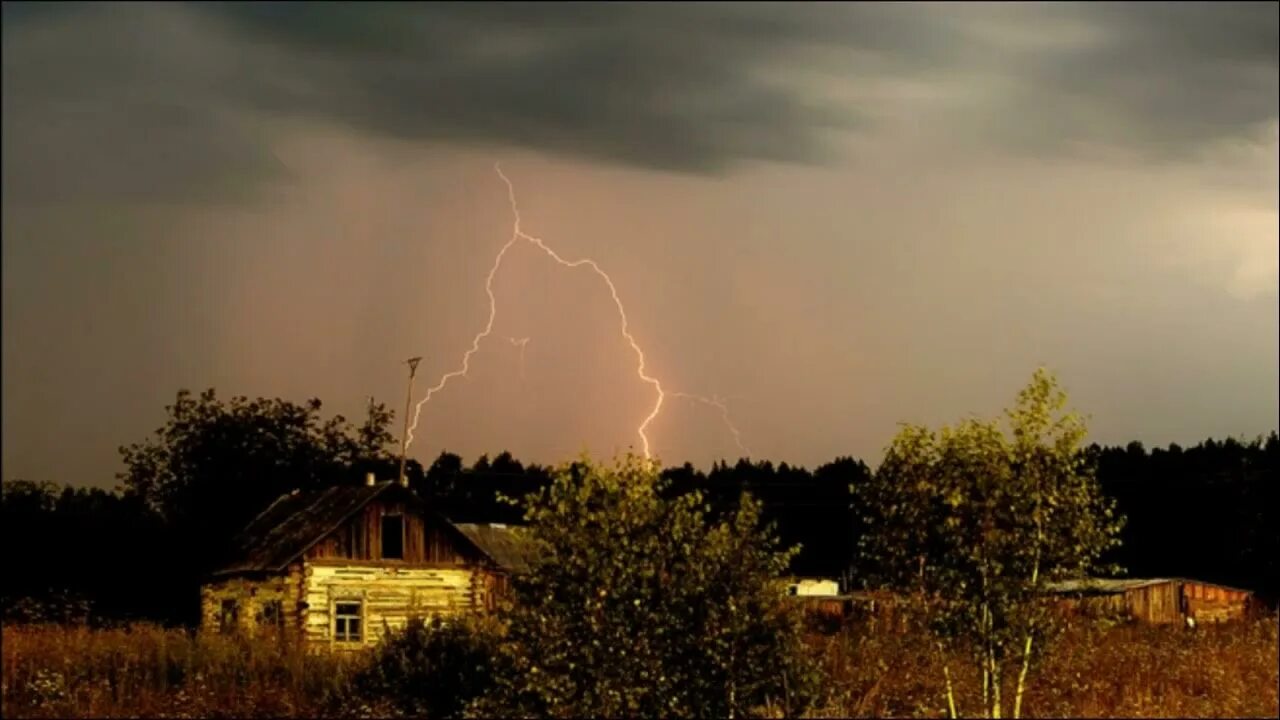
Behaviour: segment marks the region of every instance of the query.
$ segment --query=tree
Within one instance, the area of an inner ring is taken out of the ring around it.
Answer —
[[[1102,495],[1081,443],[1087,431],[1080,417],[1064,411],[1066,397],[1051,374],[1041,368],[1019,394],[1015,406],[1006,412],[1009,435],[995,422],[971,420],[935,431],[908,425],[894,439],[873,479],[856,490],[863,500],[865,532],[860,541],[861,563],[876,585],[912,592],[943,654],[948,707],[953,718],[958,714],[945,650],[963,650],[981,676],[983,716],[1001,717],[1010,665],[1016,669],[1012,716],[1019,717],[1029,669],[1050,638],[1054,620],[1042,593],[1046,582],[1086,576],[1100,570],[1099,558],[1116,543],[1119,526],[1110,500]]]
[[[731,516],[712,522],[700,491],[668,496],[656,467],[631,455],[610,469],[584,460],[558,469],[551,485],[526,498],[529,540],[537,549],[533,571],[515,581],[508,636],[514,672],[501,682],[496,706],[541,716],[742,716],[772,702],[799,713],[817,681],[800,646],[800,620],[795,606],[787,602],[780,578],[794,551],[780,549],[769,532],[760,528],[760,505],[747,495]]]
[[[300,405],[278,399],[234,397],[229,404],[221,402],[211,388],[197,397],[185,390],[179,392],[175,403],[167,407],[168,421],[149,439],[120,449],[126,469],[117,475],[128,492],[142,499],[163,517],[172,534],[172,541],[184,551],[186,581],[191,584],[223,558],[232,537],[277,496],[295,489],[305,490],[363,481],[364,472],[372,471],[384,478],[397,477],[399,464],[390,447],[388,427],[393,414],[381,405],[372,405],[363,427],[355,429],[340,414],[323,420],[319,399]],[[412,462],[409,472],[421,477],[421,466]]]

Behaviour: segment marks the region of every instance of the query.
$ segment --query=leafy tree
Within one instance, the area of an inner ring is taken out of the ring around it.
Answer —
[[[700,491],[668,497],[656,467],[631,455],[608,469],[585,460],[559,468],[550,486],[530,496],[525,507],[530,541],[539,547],[533,571],[515,581],[508,636],[514,672],[501,681],[492,710],[504,707],[539,716],[744,716],[771,702],[797,714],[813,696],[817,678],[800,646],[800,621],[779,580],[794,551],[780,550],[769,532],[760,530],[760,504],[745,494],[735,514],[713,523]]]
[[[913,590],[941,649],[964,650],[981,677],[983,716],[1001,717],[1010,665],[1016,672],[1012,716],[1019,717],[1029,667],[1051,636],[1053,617],[1041,593],[1046,582],[1083,577],[1100,569],[1099,558],[1115,544],[1119,527],[1110,500],[1102,495],[1081,444],[1086,432],[1082,419],[1064,411],[1066,396],[1049,373],[1040,369],[1007,412],[1009,435],[997,423],[973,419],[935,431],[907,425],[894,439],[873,479],[861,487],[866,527],[860,546],[865,568],[878,585]],[[958,713],[949,668],[944,663],[948,708],[954,718]]]
[[[130,494],[142,499],[163,517],[172,534],[171,541],[185,551],[181,572],[190,585],[222,559],[232,537],[277,496],[295,489],[305,490],[363,481],[364,472],[372,471],[387,479],[398,476],[398,462],[390,447],[388,427],[393,415],[382,405],[372,405],[364,426],[355,430],[340,414],[323,420],[319,399],[300,405],[278,399],[236,397],[224,404],[211,388],[197,397],[185,390],[179,392],[175,403],[167,407],[168,421],[149,439],[120,449],[126,469],[117,476]],[[409,472],[421,476],[421,466],[412,462]]]
[[[54,610],[73,599],[83,600],[90,620],[144,616],[163,620],[174,595],[164,577],[158,577],[151,563],[120,562],[121,558],[146,557],[158,564],[169,565],[173,559],[165,542],[159,517],[137,497],[96,488],[75,488],[19,480],[0,483],[0,541],[5,547],[22,549],[8,557],[0,599],[7,620],[15,614],[10,611],[21,606],[33,609]]]

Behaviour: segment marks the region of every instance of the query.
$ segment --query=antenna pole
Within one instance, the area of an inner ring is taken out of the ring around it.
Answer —
[[[409,413],[412,400],[412,392],[413,382],[417,367],[422,357],[415,357],[406,361],[409,367],[409,377],[404,416],[398,480],[401,485],[407,487],[406,470]]]

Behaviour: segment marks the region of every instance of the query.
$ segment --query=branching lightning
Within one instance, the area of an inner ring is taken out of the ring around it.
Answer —
[[[522,381],[525,377],[525,349],[530,339],[529,337],[519,338],[508,338],[512,345],[519,348],[519,374]]]
[[[570,261],[565,259],[539,238],[525,233],[521,228],[521,219],[513,184],[503,172],[499,164],[495,164],[495,170],[506,186],[510,205],[514,220],[512,236],[502,247],[496,256],[485,281],[485,288],[489,301],[489,314],[484,329],[475,335],[470,348],[464,353],[460,369],[444,374],[415,406],[413,418],[406,435],[405,449],[412,444],[422,408],[438,392],[444,389],[452,378],[468,375],[470,358],[479,350],[482,340],[492,332],[497,310],[496,298],[493,291],[493,281],[507,253],[518,241],[523,240],[532,244],[561,266],[572,269],[585,266],[589,268],[605,282],[619,315],[622,335],[637,356],[636,374],[641,380],[654,388],[656,395],[653,407],[640,423],[636,430],[641,440],[642,451],[646,459],[652,459],[651,444],[646,431],[660,413],[667,395],[658,379],[646,374],[646,360],[643,350],[630,332],[628,316],[612,279],[592,258],[586,258]],[[673,392],[671,396],[686,398],[719,408],[739,448],[746,452],[737,429],[730,420],[727,406],[719,399]],[[523,350],[529,339],[508,338],[512,343],[520,347],[523,367]]]
[[[687,399],[716,408],[720,411],[722,419],[732,435],[736,445],[741,452],[743,457],[750,457],[750,452],[743,442],[740,431],[733,422],[728,408],[724,399],[716,396],[708,397],[672,391],[670,397]]]

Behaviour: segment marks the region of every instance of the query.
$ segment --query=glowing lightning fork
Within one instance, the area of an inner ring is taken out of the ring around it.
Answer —
[[[657,397],[654,407],[637,428],[637,432],[641,439],[645,459],[652,459],[649,439],[645,430],[659,413],[666,397],[659,380],[645,373],[646,360],[643,351],[630,332],[627,314],[613,282],[609,275],[602,270],[594,260],[587,258],[571,261],[566,260],[538,238],[523,232],[520,227],[521,219],[515,195],[514,186],[507,176],[503,173],[499,164],[495,164],[495,170],[507,186],[509,199],[514,218],[514,237],[529,241],[562,266],[569,268],[585,266],[590,267],[607,285],[620,317],[622,334],[636,354],[638,359],[637,374],[641,380],[653,386],[657,393]]]
[[[530,339],[529,337],[517,338],[512,337],[508,338],[512,345],[519,348],[519,361],[520,377],[522,381],[525,377],[525,349]]]
[[[461,369],[443,375],[436,385],[428,389],[423,399],[416,404],[412,422],[406,434],[405,450],[412,444],[422,408],[435,394],[443,389],[451,378],[467,375],[469,368],[469,362],[472,355],[478,351],[481,340],[491,333],[495,319],[497,307],[492,285],[493,280],[508,250],[520,239],[518,233],[513,233],[512,237],[499,251],[485,280],[485,288],[489,301],[489,313],[485,328],[473,338],[472,345],[463,356]]]
[[[497,255],[484,283],[490,304],[488,319],[484,329],[474,337],[471,347],[463,356],[461,369],[445,374],[435,386],[431,387],[415,407],[413,420],[406,435],[406,448],[412,444],[414,431],[417,427],[422,407],[453,378],[468,374],[470,357],[479,350],[480,342],[491,333],[496,315],[496,300],[492,287],[493,280],[507,252],[517,241],[522,239],[534,245],[559,264],[568,268],[589,267],[606,283],[619,314],[622,334],[638,357],[637,375],[644,382],[653,386],[658,394],[654,406],[636,429],[641,439],[644,456],[647,460],[652,459],[651,446],[646,430],[661,411],[666,395],[659,380],[646,374],[646,359],[642,349],[630,332],[627,314],[612,279],[590,257],[569,262],[545,244],[541,239],[523,232],[513,183],[503,172],[499,163],[495,163],[495,170],[507,187],[509,201],[514,218],[513,234]],[[681,393],[678,395],[718,407],[731,430],[739,447],[744,450],[738,431],[729,420],[727,407],[720,401]]]
[[[668,394],[672,397],[692,400],[719,409],[724,423],[730,431],[734,439],[735,444],[745,457],[750,457],[750,452],[742,441],[740,432],[731,419],[730,413],[724,399],[714,396],[709,398],[688,393],[674,391]]]
[[[470,357],[478,351],[480,342],[491,333],[496,315],[496,299],[493,293],[492,283],[506,253],[517,241],[523,239],[533,244],[562,266],[573,268],[588,266],[604,280],[609,289],[620,316],[622,334],[638,357],[637,374],[641,380],[653,386],[658,393],[654,407],[637,428],[645,458],[652,459],[650,443],[645,430],[660,412],[665,396],[661,384],[657,379],[646,374],[644,353],[630,332],[626,312],[611,278],[590,257],[574,261],[567,261],[538,238],[524,233],[521,229],[521,220],[513,184],[503,172],[500,165],[495,162],[495,170],[507,187],[509,200],[514,217],[513,236],[500,250],[486,279],[485,286],[490,305],[488,320],[484,329],[474,337],[471,347],[463,356],[462,368],[443,376],[437,384],[429,389],[421,401],[416,405],[413,420],[406,435],[406,449],[412,443],[414,431],[417,427],[422,406],[429,401],[434,394],[445,387],[450,379],[468,374]]]

